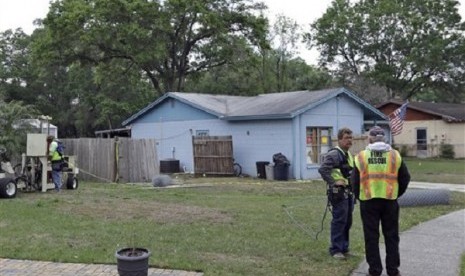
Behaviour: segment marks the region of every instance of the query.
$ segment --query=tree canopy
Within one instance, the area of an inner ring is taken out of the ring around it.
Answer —
[[[36,20],[37,28],[30,37],[19,30],[0,33],[0,56],[2,63],[0,70],[0,90],[6,101],[18,101],[35,106],[43,114],[51,116],[58,127],[60,137],[72,137],[93,136],[95,130],[119,128],[123,120],[167,91],[233,94],[247,95],[289,90],[318,88],[330,82],[331,76],[306,64],[303,60],[295,58],[294,47],[285,43],[288,38],[295,42],[299,37],[296,25],[289,19],[281,17],[273,32],[262,14],[266,7],[260,2],[249,0],[211,0],[201,1],[179,0],[153,1],[137,0],[56,0],[50,2],[50,8],[46,18]],[[273,36],[282,38],[276,50],[271,42]]]
[[[244,39],[251,45],[264,45],[267,23],[266,18],[260,14],[265,5],[248,0],[209,0],[201,1],[179,0],[154,1],[136,0],[126,1],[104,0],[65,0],[52,2],[47,18],[43,22],[47,35],[42,37],[41,52],[51,51],[59,52],[66,61],[89,62],[95,64],[106,63],[116,59],[127,61],[127,67],[135,66],[142,71],[159,94],[169,91],[183,91],[185,79],[190,74],[226,64],[231,59],[232,47],[237,39]]]
[[[323,16],[314,22],[306,37],[311,47],[316,47],[320,52],[320,64],[335,70],[338,74],[350,79],[361,78],[369,79],[386,88],[387,93],[386,98],[398,97],[403,98],[422,97],[422,93],[427,91],[446,95],[443,99],[464,100],[465,46],[464,32],[465,25],[458,13],[458,2],[454,0],[407,0],[403,1],[383,0],[362,0],[355,2],[347,0],[334,0]]]
[[[122,121],[167,91],[242,95],[301,90],[312,90],[342,85],[352,88],[366,100],[374,104],[396,97],[433,101],[458,102],[465,100],[465,56],[464,25],[457,11],[457,0],[364,0],[358,1],[334,0],[323,16],[314,22],[304,38],[311,46],[320,50],[320,69],[309,65],[297,55],[296,43],[302,39],[300,26],[290,18],[278,14],[274,24],[270,25],[264,15],[265,5],[257,0],[154,0],[52,0],[46,18],[36,20],[37,29],[30,36],[20,30],[0,32],[0,101],[0,109],[7,113],[27,118],[25,111],[52,116],[52,123],[58,126],[60,137],[93,137],[95,130],[119,128]],[[13,108],[22,112],[15,113],[7,108]]]

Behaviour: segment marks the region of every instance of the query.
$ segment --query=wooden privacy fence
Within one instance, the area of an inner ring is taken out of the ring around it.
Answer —
[[[234,175],[233,162],[233,155],[232,136],[193,136],[194,170],[195,174],[216,175]]]
[[[140,139],[120,138],[109,139],[93,138],[65,139],[61,139],[65,147],[65,155],[75,155],[77,158],[77,165],[80,170],[79,179],[96,181],[117,182],[150,182],[153,177],[159,173],[159,164],[156,149],[156,143],[154,139]]]

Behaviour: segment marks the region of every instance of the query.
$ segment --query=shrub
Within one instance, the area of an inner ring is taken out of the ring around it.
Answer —
[[[454,149],[452,145],[451,144],[447,144],[441,143],[439,151],[440,151],[440,156],[441,158],[450,159],[454,159],[455,155]]]
[[[408,155],[408,146],[406,145],[392,145],[392,147],[398,151],[399,151],[400,155],[403,157],[409,156]]]

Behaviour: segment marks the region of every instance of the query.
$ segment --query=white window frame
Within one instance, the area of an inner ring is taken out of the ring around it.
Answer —
[[[306,146],[306,161],[307,165],[321,164],[323,159],[324,154],[328,152],[328,151],[332,146],[332,140],[331,142],[333,129],[332,127],[320,127],[306,126],[306,141],[305,139]]]

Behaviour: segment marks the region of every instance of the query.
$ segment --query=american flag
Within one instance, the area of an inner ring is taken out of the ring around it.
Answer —
[[[403,104],[397,109],[389,115],[390,122],[391,134],[394,136],[399,134],[402,132],[403,124],[404,120],[406,116],[408,101]]]

